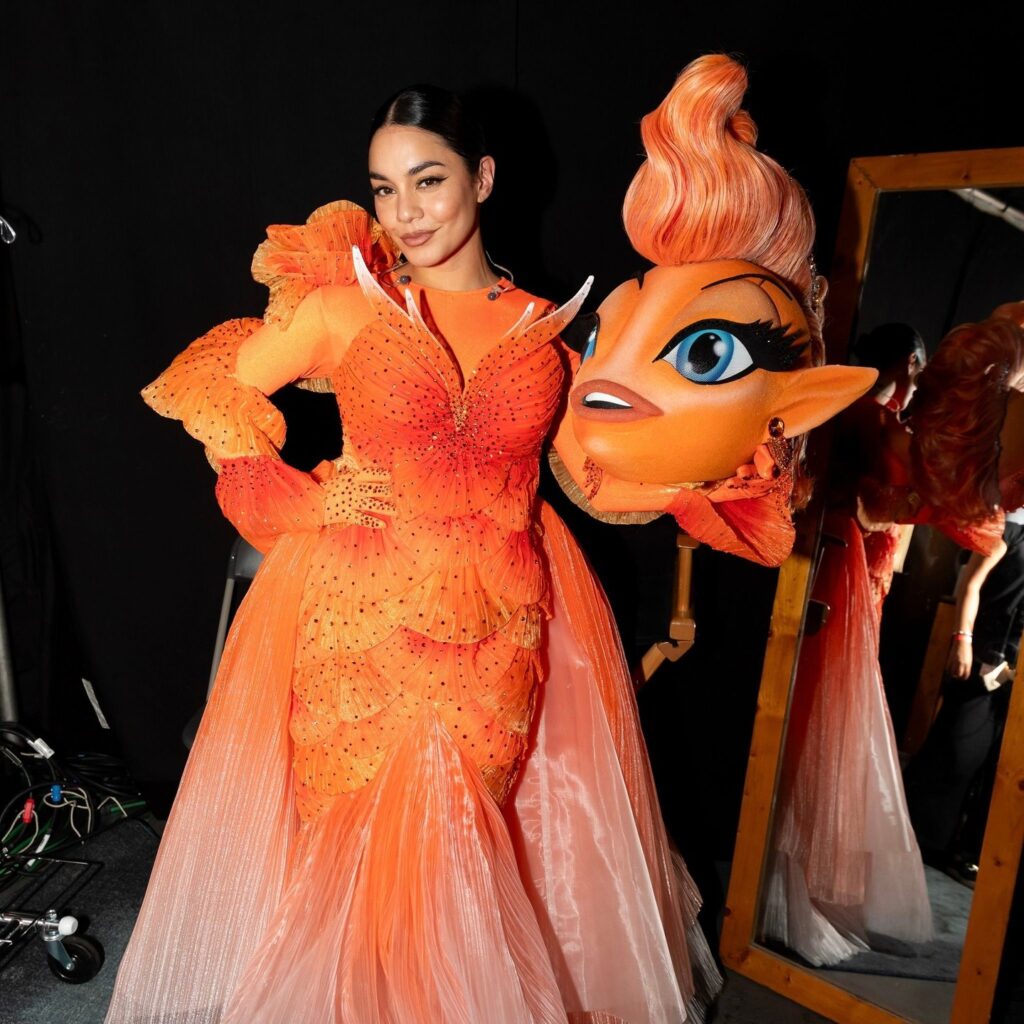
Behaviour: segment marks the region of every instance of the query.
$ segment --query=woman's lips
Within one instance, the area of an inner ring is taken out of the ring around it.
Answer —
[[[432,237],[434,230],[429,231],[419,232],[400,236],[403,246],[417,247],[423,245]]]
[[[593,379],[579,385],[570,392],[570,402],[576,415],[585,419],[609,421],[628,421],[663,415],[663,411],[651,402],[625,386],[604,379]]]

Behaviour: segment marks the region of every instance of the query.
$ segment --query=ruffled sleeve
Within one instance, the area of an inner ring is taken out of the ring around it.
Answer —
[[[378,223],[358,205],[344,199],[321,206],[311,214],[304,225],[271,225],[267,231],[267,239],[257,248],[252,265],[252,274],[255,280],[268,286],[270,294],[264,320],[287,327],[302,299],[314,289],[328,284],[351,285],[356,281],[351,248],[358,247],[369,270],[375,274],[384,272],[396,262],[400,253]]]
[[[235,378],[235,365],[239,348],[262,324],[256,317],[228,321],[214,328],[189,345],[158,378],[142,391],[142,397],[151,408],[162,416],[179,420],[189,434],[201,442],[214,462],[241,456],[276,456],[285,439],[285,422],[281,413],[261,391]]]
[[[284,417],[266,395],[289,381],[314,375],[324,364],[324,343],[336,332],[347,333],[355,324],[324,319],[324,302],[313,300],[300,310],[304,298],[323,287],[355,283],[352,247],[357,245],[370,267],[386,270],[395,257],[392,245],[375,221],[356,204],[340,201],[315,210],[304,226],[274,225],[253,260],[253,276],[270,287],[270,299],[264,319],[246,318],[224,322],[194,341],[141,395],[161,415],[181,421],[187,432],[205,446],[208,458],[220,474],[216,494],[224,513],[249,542],[265,552],[281,533],[320,529],[324,522],[324,491],[317,479],[285,464],[278,455],[286,434]],[[239,354],[247,343],[247,375],[239,373]]]
[[[1000,508],[987,517],[979,520],[964,520],[930,506],[924,506],[913,520],[914,523],[927,524],[937,529],[959,546],[986,556],[994,552],[1002,539],[1005,523],[1005,512]]]
[[[742,557],[764,566],[777,567],[790,555],[795,537],[791,505],[792,479],[788,471],[776,477],[761,474],[754,462],[740,468],[732,478],[699,487],[681,489],[666,511],[675,518],[680,528],[699,541],[724,552]]]
[[[284,464],[278,453],[286,435],[283,415],[260,390],[237,379],[234,370],[239,347],[262,324],[259,319],[249,318],[222,323],[192,343],[142,394],[145,401],[161,415],[180,420],[188,433],[204,445],[210,462],[220,474],[215,494],[224,513],[247,541],[265,553],[281,533],[316,530],[323,523],[324,493],[312,477]]]

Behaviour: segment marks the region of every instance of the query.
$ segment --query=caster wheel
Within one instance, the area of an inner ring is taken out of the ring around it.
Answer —
[[[74,968],[69,970],[47,953],[47,962],[52,972],[61,980],[70,984],[78,984],[86,982],[95,977],[104,962],[104,953],[101,945],[93,939],[86,936],[72,935],[63,938],[64,947],[74,962]]]

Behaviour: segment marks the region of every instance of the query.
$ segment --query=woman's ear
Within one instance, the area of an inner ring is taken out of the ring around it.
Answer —
[[[785,374],[787,380],[771,415],[781,418],[785,425],[784,435],[788,438],[796,437],[807,432],[832,417],[868,391],[878,378],[878,372],[873,368],[827,365],[790,371]]]
[[[481,203],[486,200],[491,193],[493,189],[495,170],[495,162],[493,158],[489,156],[485,156],[481,158],[477,174],[477,202]]]

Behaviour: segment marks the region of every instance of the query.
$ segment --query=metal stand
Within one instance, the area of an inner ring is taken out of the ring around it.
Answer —
[[[636,680],[638,688],[648,682],[658,668],[666,661],[678,661],[695,643],[696,628],[691,601],[693,563],[693,553],[700,544],[686,533],[680,532],[677,537],[676,583],[674,608],[669,627],[669,639],[656,643],[644,654],[636,674]]]
[[[89,981],[98,973],[105,959],[101,945],[90,937],[76,934],[80,922],[72,915],[61,916],[51,907],[41,914],[12,908],[0,909],[0,969],[20,946],[36,935],[42,942],[48,958],[47,963],[54,975],[67,983],[76,984]],[[78,875],[58,893],[52,895],[46,902],[65,902],[103,867],[97,862],[54,859],[34,855],[27,857],[8,858],[4,863],[20,862],[25,868],[37,871],[39,876],[27,888],[23,887],[16,895],[19,901],[30,902],[38,897],[46,884],[60,868],[80,868]]]
[[[13,662],[11,654],[3,594],[2,567],[0,567],[0,721],[14,722],[18,720],[18,703],[14,677]]]

